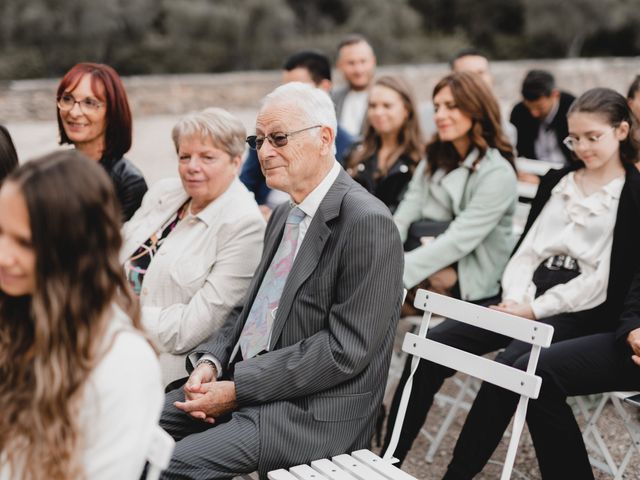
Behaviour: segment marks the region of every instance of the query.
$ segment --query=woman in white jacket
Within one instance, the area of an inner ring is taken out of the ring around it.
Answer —
[[[232,309],[242,300],[261,255],[265,223],[253,196],[237,178],[246,134],[242,123],[224,109],[212,108],[183,117],[175,126],[172,134],[178,156],[179,180],[175,178],[163,180],[154,185],[145,196],[140,208],[123,228],[124,245],[120,255],[130,283],[140,298],[143,309],[143,323],[162,353],[160,358],[165,385],[186,376],[185,357],[192,349],[212,335],[223,322]]]
[[[28,162],[10,174],[0,190],[0,480],[46,479],[137,480],[140,476],[160,414],[163,396],[158,359],[150,344],[140,331],[140,310],[128,287],[117,256],[121,247],[120,210],[112,183],[103,169],[76,150],[67,150]]]

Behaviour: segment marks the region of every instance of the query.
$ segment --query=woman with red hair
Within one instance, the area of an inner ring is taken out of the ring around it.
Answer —
[[[61,80],[57,90],[57,117],[61,144],[72,144],[87,157],[100,163],[106,170],[114,184],[122,209],[123,221],[128,220],[138,208],[147,189],[146,183],[140,170],[123,156],[131,147],[132,118],[125,90],[120,78],[114,69],[108,65],[91,63],[79,63],[70,69]]]

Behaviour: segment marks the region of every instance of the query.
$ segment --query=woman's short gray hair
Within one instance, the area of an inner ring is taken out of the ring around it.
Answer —
[[[178,151],[181,138],[197,135],[205,138],[209,137],[215,146],[235,157],[243,154],[245,149],[246,129],[238,118],[222,108],[211,107],[198,112],[193,112],[183,116],[173,128],[172,133],[172,138],[177,152]]]
[[[310,125],[318,124],[331,127],[335,137],[337,129],[337,122],[334,103],[327,93],[321,89],[306,83],[296,82],[289,82],[277,88],[266,96],[263,100],[262,105],[263,106],[273,103],[288,104],[294,105],[302,111]],[[335,143],[334,145],[334,155],[335,153]]]

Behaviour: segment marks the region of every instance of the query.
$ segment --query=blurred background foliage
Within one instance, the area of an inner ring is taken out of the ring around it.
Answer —
[[[94,61],[112,64],[121,74],[190,73],[278,68],[285,55],[302,48],[318,48],[334,58],[336,44],[346,33],[359,32],[368,37],[375,49],[380,64],[419,63],[447,60],[458,48],[473,45],[495,59],[543,58],[640,55],[640,10],[634,0],[222,0],[0,0],[0,79],[10,79],[59,76],[78,61]]]

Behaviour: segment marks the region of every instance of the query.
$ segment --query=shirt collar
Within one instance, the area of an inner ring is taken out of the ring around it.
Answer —
[[[546,127],[550,125],[553,121],[559,109],[559,101],[556,101],[553,106],[549,113],[544,119],[541,123]]]
[[[208,227],[212,225],[226,202],[226,198],[235,196],[234,192],[242,186],[237,176],[236,176],[229,186],[221,195],[211,202],[202,210],[196,214],[192,214],[189,209],[188,213],[190,217],[197,219],[205,223]]]
[[[308,217],[313,218],[313,217],[318,209],[320,204],[335,181],[340,173],[341,167],[337,161],[335,161],[331,169],[320,183],[316,187],[312,192],[310,192],[298,206]]]

